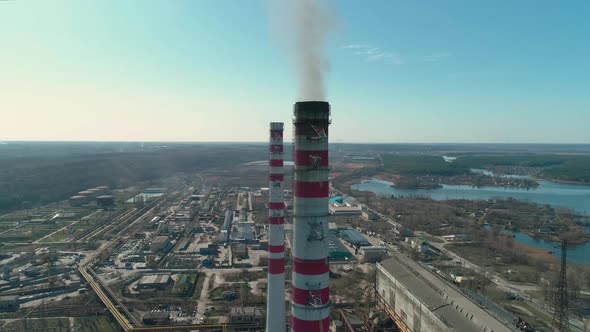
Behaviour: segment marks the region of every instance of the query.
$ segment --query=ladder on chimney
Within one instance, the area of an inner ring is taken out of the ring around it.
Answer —
[[[308,242],[315,241],[323,241],[325,238],[324,230],[322,222],[312,221],[307,223],[310,227],[308,238]]]
[[[316,140],[320,140],[328,137],[324,129],[319,127],[315,125],[310,123],[310,125],[315,132],[317,136],[313,136],[309,137],[309,139]]]

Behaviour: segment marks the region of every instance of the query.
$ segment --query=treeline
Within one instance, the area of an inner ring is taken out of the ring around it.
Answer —
[[[54,157],[49,153],[36,157],[18,158],[18,162],[6,160],[0,164],[0,213],[20,209],[26,206],[38,206],[65,199],[84,189],[104,185],[119,188],[130,186],[138,182],[156,180],[181,172],[192,172],[215,167],[226,166],[231,167],[244,162],[266,159],[267,155],[266,145],[228,144],[201,145],[191,144],[179,144],[168,148],[150,151],[114,153],[110,152],[65,155],[61,153]]]
[[[506,154],[508,155],[468,156],[461,156],[456,161],[457,165],[472,168],[484,168],[488,166],[504,166],[535,167],[542,168],[541,176],[547,178],[585,183],[590,183],[590,156],[584,155],[566,155],[544,154]]]
[[[553,167],[544,170],[543,175],[548,178],[567,181],[571,181],[585,183],[590,183],[590,157],[584,158],[580,157],[575,160],[566,160],[563,164]]]
[[[402,175],[411,175],[415,176],[426,175],[452,176],[466,174],[473,168],[480,169],[497,166],[506,166],[536,168],[541,169],[540,176],[553,179],[586,183],[590,183],[590,156],[584,155],[531,154],[512,154],[482,155],[468,154],[456,155],[457,159],[452,162],[446,162],[441,156],[406,154],[386,154],[382,156],[385,170]]]
[[[469,168],[454,162],[446,162],[442,157],[438,156],[412,155],[405,155],[390,154],[382,156],[384,167],[387,171],[402,175],[440,175],[449,176],[469,173]]]

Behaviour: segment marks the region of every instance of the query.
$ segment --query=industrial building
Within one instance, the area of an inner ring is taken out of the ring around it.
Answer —
[[[137,285],[139,289],[163,289],[172,284],[173,281],[169,274],[156,274],[154,275],[148,275],[142,276]]]
[[[377,264],[376,287],[377,297],[387,313],[394,317],[396,321],[403,331],[426,332],[451,332],[492,331],[496,332],[511,331],[511,329],[476,305],[459,292],[449,290],[445,287],[438,288],[431,282],[426,282],[426,277],[419,272],[392,258]]]
[[[340,235],[342,239],[348,243],[353,246],[371,246],[371,244],[362,234],[357,231],[353,229],[348,229],[340,231]]]
[[[225,214],[224,221],[222,225],[219,237],[219,242],[221,243],[225,243],[229,242],[230,232],[231,234],[231,228],[233,217],[233,211],[230,209],[226,209]]]
[[[330,261],[345,261],[353,258],[352,254],[342,243],[336,236],[333,232],[326,233],[326,238],[328,245],[329,257],[328,255]]]
[[[421,253],[425,253],[428,251],[429,247],[429,242],[426,240],[422,238],[414,238],[410,240],[411,249],[412,248],[416,250]]]
[[[242,259],[246,259],[249,257],[248,254],[248,247],[243,243],[236,243],[231,246],[233,257]]]
[[[360,253],[362,257],[361,262],[364,263],[373,263],[382,261],[386,256],[387,258],[387,249],[383,247],[377,246],[371,246],[367,247],[363,247],[360,249]]]
[[[161,235],[159,236],[155,236],[152,240],[150,244],[150,250],[153,254],[158,252],[167,250],[171,245],[170,241],[168,236]]]
[[[191,195],[191,197],[192,202],[193,201],[197,201],[198,202],[204,199],[205,197],[205,195],[199,194],[195,194]]]
[[[256,239],[255,226],[254,222],[241,222],[236,224],[232,227],[232,231],[229,239],[233,242],[256,243],[259,241]]]
[[[142,319],[143,323],[147,325],[165,325],[170,323],[170,316],[168,312],[146,312]]]
[[[265,312],[262,308],[256,307],[230,307],[228,315],[229,323],[243,323],[256,322],[260,322],[264,321],[265,317]]]
[[[336,216],[353,216],[362,214],[362,210],[360,206],[351,202],[343,196],[336,196],[329,199],[329,214]]]
[[[0,312],[6,312],[17,311],[19,308],[19,298],[16,294],[12,296],[0,296]]]

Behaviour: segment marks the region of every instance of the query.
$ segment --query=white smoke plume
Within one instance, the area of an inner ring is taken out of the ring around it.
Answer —
[[[326,75],[329,69],[329,63],[325,54],[325,50],[329,36],[334,29],[336,21],[334,11],[327,0],[270,0],[271,27],[287,51],[292,57],[299,83],[299,99],[303,101],[326,101],[326,90],[325,83]]]

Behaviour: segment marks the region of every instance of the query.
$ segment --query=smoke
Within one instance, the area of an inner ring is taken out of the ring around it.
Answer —
[[[326,97],[326,90],[325,83],[326,75],[329,70],[329,63],[325,54],[325,48],[330,34],[334,29],[336,20],[334,12],[326,0],[298,0],[278,1],[270,0],[271,27],[290,56],[292,56],[298,78],[299,88],[299,100],[309,100],[324,101]]]

